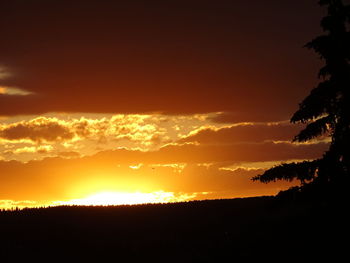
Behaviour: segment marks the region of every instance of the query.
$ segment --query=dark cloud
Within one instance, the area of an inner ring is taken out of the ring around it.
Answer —
[[[173,0],[167,1],[153,0],[149,1],[133,0],[129,1],[85,0],[72,1],[64,0],[43,1],[2,0],[0,14],[0,63],[13,73],[13,77],[0,80],[1,85],[22,88],[34,94],[28,96],[0,95],[0,115],[27,114],[36,114],[53,111],[76,112],[145,112],[184,113],[225,111],[234,112],[243,119],[256,120],[272,114],[271,119],[285,119],[289,117],[301,99],[314,86],[317,65],[316,60],[301,47],[318,32],[320,9],[313,1],[245,1]]]
[[[284,161],[294,159],[312,159],[319,158],[329,145],[325,143],[311,144],[298,144],[265,142],[263,143],[241,143],[226,145],[195,145],[191,144],[177,145],[170,145],[163,147],[156,151],[147,152],[122,149],[111,151],[107,151],[101,152],[95,155],[93,160],[98,160],[102,166],[104,162],[118,162],[134,164],[137,163],[144,163],[148,164],[157,163],[201,163],[224,162],[249,162]]]
[[[229,127],[218,129],[209,128],[201,130],[194,134],[192,134],[180,140],[180,142],[197,142],[203,144],[228,144],[244,142],[252,142],[275,141],[291,141],[294,137],[300,131],[301,127],[300,125],[293,125],[284,123],[276,124],[270,124],[266,123],[264,124],[245,124]]]
[[[312,159],[320,157],[324,151],[328,148],[328,144],[322,143],[311,145],[295,145],[288,143],[276,143],[269,142],[265,143],[242,143],[227,145],[194,145],[170,146],[161,148],[155,155],[159,154],[157,159],[179,162],[221,162],[225,161],[240,162],[249,162],[270,161],[296,159]]]
[[[0,139],[6,139],[4,140],[14,141],[29,140],[36,143],[45,142],[53,142],[67,140],[71,140],[75,136],[74,132],[70,131],[69,127],[61,124],[56,120],[51,120],[47,118],[42,117],[26,122],[25,121],[21,122],[7,125],[0,125]]]
[[[252,122],[258,121],[262,122],[266,122],[283,121],[290,119],[292,110],[289,108],[282,107],[278,110],[274,111],[268,111],[253,109],[247,110],[244,112],[223,112],[215,115],[215,116],[208,118],[212,121],[216,123],[229,123]],[[295,106],[295,110],[298,108]]]

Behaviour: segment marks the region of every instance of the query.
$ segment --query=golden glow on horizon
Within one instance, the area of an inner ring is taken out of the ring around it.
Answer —
[[[54,202],[54,205],[90,205],[97,206],[120,205],[134,205],[138,204],[161,203],[167,203],[171,202],[184,201],[184,199],[182,196],[176,197],[173,192],[156,191],[156,192],[147,193],[139,192],[100,192],[86,197],[81,199],[75,199],[68,201],[60,201]]]
[[[274,194],[280,189],[286,188],[290,184],[277,182],[275,186],[267,187],[251,181],[250,177],[278,163],[318,158],[319,154],[326,147],[319,143],[296,145],[286,141],[290,133],[286,123],[246,123],[234,124],[216,123],[212,121],[216,113],[184,116],[121,114],[113,115],[78,113],[74,114],[50,113],[42,116],[10,116],[0,120],[0,209],[64,205],[109,205],[152,203],[162,203],[228,197],[236,197]],[[3,86],[1,92],[7,92]]]
[[[103,191],[92,194],[82,198],[73,199],[66,201],[52,201],[44,200],[40,201],[24,200],[17,201],[11,200],[0,200],[0,210],[8,210],[30,208],[39,208],[59,206],[102,206],[125,205],[151,204],[164,203],[183,202],[197,200],[196,197],[200,194],[204,195],[208,194],[207,192],[199,193],[182,193],[166,192],[162,190],[158,191],[150,192],[144,192],[136,191],[138,192],[114,191]]]

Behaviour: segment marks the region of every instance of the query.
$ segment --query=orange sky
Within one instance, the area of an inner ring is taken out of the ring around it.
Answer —
[[[285,182],[267,185],[250,181],[251,177],[278,163],[318,158],[327,147],[327,142],[323,139],[307,144],[292,144],[291,139],[303,127],[289,124],[288,120],[302,99],[317,82],[316,74],[319,64],[314,54],[301,47],[319,33],[319,20],[323,11],[312,1],[199,1],[192,0],[162,1],[106,1],[88,0],[82,1],[6,0],[0,4],[0,207],[37,205],[82,198],[101,192],[119,192],[166,193],[174,200],[220,198],[274,194],[288,186]]]

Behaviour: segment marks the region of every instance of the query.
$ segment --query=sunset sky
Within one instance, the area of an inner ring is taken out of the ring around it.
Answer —
[[[289,120],[301,101],[318,82],[317,75],[321,62],[314,53],[302,47],[310,40],[321,33],[319,22],[325,11],[317,5],[318,1],[244,0],[130,0],[120,1],[98,0],[0,0],[0,208],[62,204],[88,204],[92,198],[96,204],[104,204],[105,200],[112,199],[117,203],[161,202],[268,195],[289,187],[291,183],[279,182],[266,185],[249,179],[278,163],[319,158],[328,145],[326,138],[304,144],[290,142],[303,126],[290,124]]]

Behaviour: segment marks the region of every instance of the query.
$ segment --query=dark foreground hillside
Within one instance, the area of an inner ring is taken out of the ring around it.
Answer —
[[[302,261],[309,260],[329,259],[336,263],[343,256],[348,257],[349,222],[348,207],[327,202],[307,203],[300,204],[277,201],[271,197],[205,201],[173,204],[108,207],[59,207],[0,212],[0,262],[148,262],[247,262],[253,260],[277,260],[282,262],[294,260]]]

